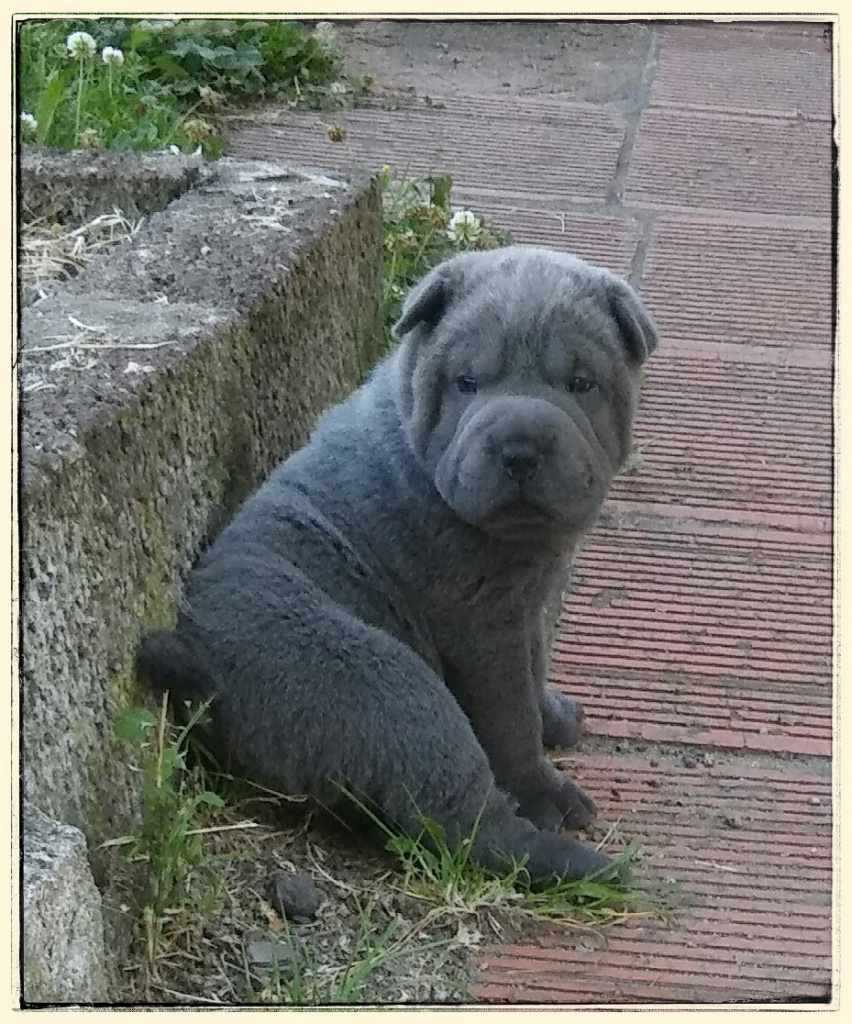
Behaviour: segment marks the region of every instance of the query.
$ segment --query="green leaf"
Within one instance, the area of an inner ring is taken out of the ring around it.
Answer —
[[[225,801],[217,794],[211,791],[202,791],[198,796],[198,801],[200,802],[214,807],[221,808],[225,807]]]
[[[181,80],[190,79],[189,75],[179,62],[166,53],[153,59],[150,63],[168,75],[172,76],[177,80]],[[195,83],[191,82],[192,88],[195,88]]]
[[[70,65],[52,73],[46,83],[34,114],[38,123],[36,138],[39,143],[44,144],[48,138],[57,108],[64,98],[68,88],[75,75],[77,70],[75,65]]]
[[[176,770],[183,767],[184,761],[181,752],[176,748],[172,746],[167,746],[163,748],[160,764],[160,774],[164,788],[171,779]]]
[[[448,175],[432,176],[428,179],[431,189],[431,200],[433,204],[441,209],[445,210],[449,209],[451,191],[453,182],[451,176]]]
[[[430,837],[433,841],[441,847],[445,846],[445,831],[442,825],[433,819],[424,816],[421,820],[421,824],[424,830]]]
[[[115,733],[119,738],[135,742],[139,742],[144,739],[148,730],[156,727],[156,718],[148,709],[140,707],[133,707],[124,712],[115,722],[113,727]]]
[[[135,25],[131,30],[124,43],[124,49],[129,50],[138,50],[151,40],[153,34],[147,27]]]
[[[143,779],[141,783],[141,791],[151,814],[151,809],[157,807],[161,800],[161,790],[151,779]]]
[[[208,61],[215,61],[217,57],[234,53],[233,48],[226,46],[212,47],[190,38],[177,41],[168,52],[175,57],[197,56]]]
[[[214,159],[220,155],[224,150],[225,146],[223,139],[217,136],[214,136],[209,138],[202,140],[201,144],[203,156],[208,159]]]

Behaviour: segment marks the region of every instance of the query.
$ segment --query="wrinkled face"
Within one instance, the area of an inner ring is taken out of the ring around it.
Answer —
[[[431,272],[410,294],[395,332],[402,342],[397,354],[398,405],[415,455],[448,505],[464,520],[499,538],[523,540],[582,531],[595,519],[615,473],[629,454],[641,364],[657,343],[653,324],[629,284],[611,274],[565,255],[531,247],[515,247],[454,257]]]

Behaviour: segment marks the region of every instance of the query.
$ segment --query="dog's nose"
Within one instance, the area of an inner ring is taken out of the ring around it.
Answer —
[[[511,478],[519,482],[529,478],[538,468],[541,462],[542,454],[539,448],[530,441],[510,441],[503,446],[501,457],[504,468]]]

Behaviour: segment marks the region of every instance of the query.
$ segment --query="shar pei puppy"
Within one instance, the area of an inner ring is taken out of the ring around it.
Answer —
[[[577,704],[546,685],[548,658],[543,609],[559,591],[576,544],[598,515],[611,482],[629,453],[642,366],[658,341],[652,320],[626,280],[571,256],[535,247],[512,246],[455,256],[434,268],[409,294],[393,333],[399,343],[355,393],[322,416],[308,444],[285,460],[247,501],[190,573],[175,631],[150,635],[140,649],[139,669],[179,702],[209,700],[213,743],[235,771],[278,792],[311,795],[328,806],[349,790],[404,830],[420,833],[424,816],[440,824],[451,847],[473,833],[472,854],[481,864],[497,870],[523,858],[534,881],[610,873],[613,864],[604,854],[559,831],[585,827],[595,815],[593,801],[545,756],[545,746],[570,746],[577,738],[582,714]]]

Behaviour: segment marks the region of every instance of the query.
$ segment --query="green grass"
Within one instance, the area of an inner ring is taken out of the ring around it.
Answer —
[[[396,884],[399,890],[428,907],[428,920],[475,918],[496,913],[518,920],[563,921],[598,926],[634,916],[665,916],[665,906],[651,895],[620,878],[630,864],[641,859],[641,852],[635,845],[628,845],[613,858],[614,871],[607,869],[606,879],[594,876],[573,880],[555,879],[547,885],[533,884],[523,862],[516,862],[500,873],[486,869],[471,859],[479,818],[471,833],[455,848],[449,847],[442,826],[426,816],[419,817],[421,827],[418,836],[407,833],[381,818],[356,794],[341,786],[342,791],[385,835],[387,849],[401,862],[402,874]]]
[[[25,20],[18,25],[19,107],[22,139],[63,149],[98,148],[121,150],[159,150],[174,146],[185,152],[200,146],[206,156],[216,156],[223,148],[216,117],[223,107],[277,97],[294,98],[337,79],[341,60],[333,30],[311,30],[299,22],[184,18],[175,20],[105,19]],[[87,33],[77,57],[70,53],[67,43],[73,33]],[[105,47],[120,51],[113,66],[104,62]]]
[[[196,828],[200,810],[205,807],[223,808],[224,799],[201,783],[202,776],[187,766],[188,740],[191,732],[207,711],[203,705],[191,713],[185,725],[179,727],[169,722],[165,697],[157,717],[145,708],[132,707],[118,718],[113,727],[117,735],[131,744],[136,754],[135,768],[139,776],[144,809],[139,831],[133,836],[116,841],[112,845],[122,845],[130,859],[146,862],[148,884],[139,910],[145,933],[146,958],[150,969],[156,961],[165,924],[178,908],[186,905],[195,898],[199,882],[208,890],[212,880],[203,853],[201,836]]]
[[[517,911],[523,916],[542,919],[570,918],[598,924],[631,914],[651,912],[657,906],[643,891],[616,881],[602,881],[592,877],[576,880],[555,880],[546,886],[533,886],[522,861],[516,863],[500,874],[488,870],[469,860],[470,840],[465,840],[458,850],[449,850],[439,825],[423,817],[423,832],[418,836],[395,834],[388,840],[388,849],[400,857],[405,875],[403,886],[408,894],[436,908],[467,915],[494,910]],[[627,847],[614,858],[615,868],[625,867],[640,856],[637,847]]]

